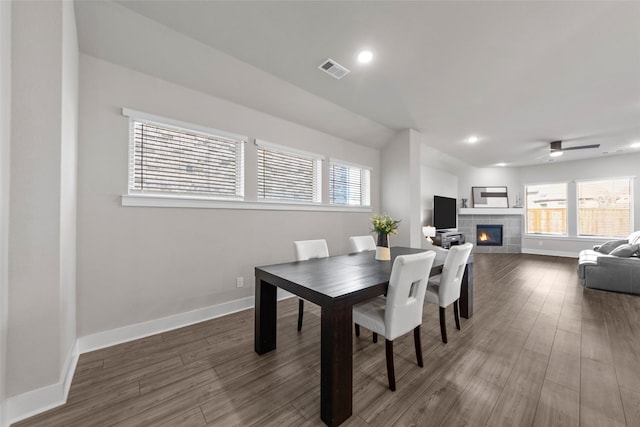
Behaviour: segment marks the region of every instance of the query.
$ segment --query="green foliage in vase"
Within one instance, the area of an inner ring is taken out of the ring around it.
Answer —
[[[387,214],[375,214],[370,218],[374,232],[386,234],[395,234],[397,230],[399,224],[402,220],[394,220]]]

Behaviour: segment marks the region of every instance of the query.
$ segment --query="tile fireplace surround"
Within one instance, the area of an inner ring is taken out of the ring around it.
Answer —
[[[524,208],[510,208],[496,209],[479,208],[475,209],[471,208],[459,209],[458,216],[458,229],[465,237],[466,241],[474,244],[473,253],[521,253],[521,242],[523,226]],[[476,246],[476,224],[503,224],[503,246]]]

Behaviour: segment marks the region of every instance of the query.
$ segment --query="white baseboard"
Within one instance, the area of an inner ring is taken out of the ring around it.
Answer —
[[[59,381],[41,388],[7,398],[6,402],[7,418],[9,425],[35,415],[63,404],[66,402],[69,390],[77,364],[79,355],[78,339],[67,355]]]
[[[252,296],[179,314],[131,325],[78,338],[75,343],[65,362],[60,381],[35,390],[11,397],[6,400],[6,409],[9,425],[66,403],[70,386],[80,354],[164,332],[240,311],[254,307],[255,298]],[[295,296],[278,288],[278,301]]]
[[[540,255],[553,256],[573,258],[578,258],[578,253],[571,251],[556,251],[544,250],[532,249],[522,248],[520,253]]]
[[[208,320],[254,307],[254,296],[244,298],[187,312],[181,313],[166,317],[122,327],[85,336],[79,338],[80,346],[80,353],[84,353],[138,339]]]

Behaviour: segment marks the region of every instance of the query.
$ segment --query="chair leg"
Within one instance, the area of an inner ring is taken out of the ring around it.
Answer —
[[[302,299],[299,299],[299,304],[298,321],[297,330],[300,331],[301,331],[303,318],[304,302]]]
[[[378,339],[378,334],[374,332],[372,336],[373,343],[377,343]]]
[[[358,338],[360,335],[360,325],[356,324],[354,324],[355,328],[355,334]]]
[[[459,300],[455,300],[453,304],[454,310],[454,314],[456,326],[456,327],[459,331],[461,329],[460,325],[459,310]]]
[[[419,324],[414,330],[414,340],[416,353],[417,363],[419,367],[423,367],[422,349],[421,345],[420,326]]]
[[[442,341],[446,344],[447,342],[446,324],[445,317],[445,308],[441,307],[440,306],[439,311],[440,325]]]
[[[393,341],[386,340],[386,352],[387,370],[389,386],[390,390],[394,391],[396,390],[395,377],[394,367],[393,354]]]

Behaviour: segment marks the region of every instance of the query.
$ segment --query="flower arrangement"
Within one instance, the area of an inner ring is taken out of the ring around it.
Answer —
[[[376,232],[380,234],[395,234],[397,230],[399,224],[402,220],[394,220],[387,214],[379,215],[381,214],[376,214],[371,217],[371,221],[373,229],[372,231]]]

